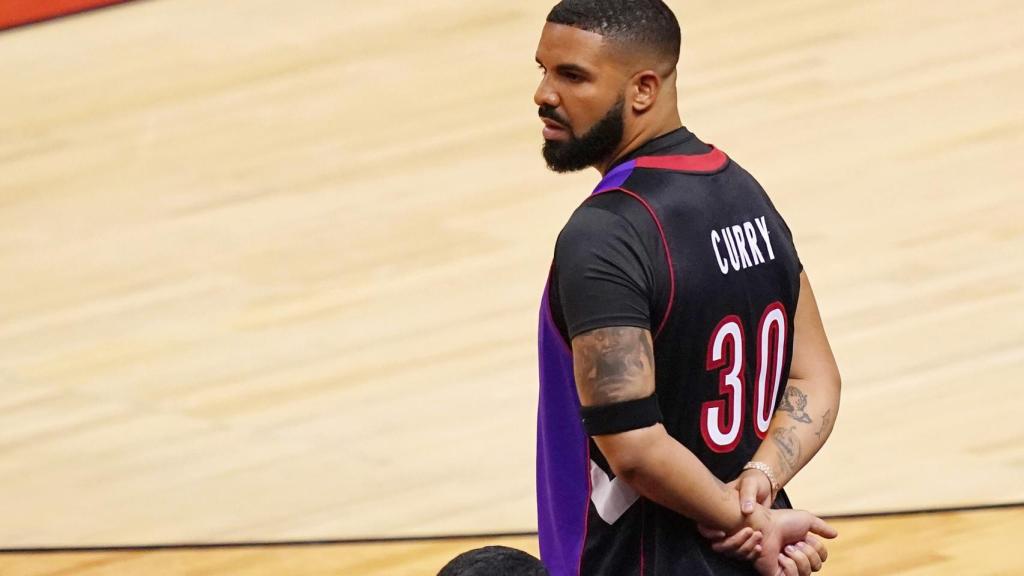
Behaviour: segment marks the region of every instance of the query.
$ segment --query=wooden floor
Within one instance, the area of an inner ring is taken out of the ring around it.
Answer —
[[[445,0],[426,3],[312,0],[289,4],[271,0],[147,0],[0,34],[0,370],[0,546],[8,548],[422,536],[535,531],[533,484],[536,310],[557,230],[595,181],[596,174],[554,175],[540,161],[533,53],[548,4]],[[786,216],[810,275],[844,376],[843,406],[830,444],[790,487],[796,505],[827,514],[1024,501],[1024,399],[1018,389],[1024,366],[1024,105],[1024,3],[1007,0],[780,0],[759,3],[702,0],[672,3],[685,29],[679,100],[686,124],[756,174]],[[911,525],[930,535],[913,550],[901,546],[905,525],[886,524],[898,538],[872,537],[876,524],[851,525],[832,564],[835,574],[884,561],[888,573],[968,574],[1024,572],[1023,563],[989,547],[1003,536],[972,517]],[[428,573],[454,548],[425,544],[404,548],[267,550],[181,553],[181,572],[201,573],[207,563],[281,567],[308,553],[346,573]],[[80,573],[75,557],[2,557],[11,573]],[[141,561],[175,573],[178,555],[94,556],[97,571]],[[1019,511],[994,513],[999,526],[1023,529]],[[970,570],[974,550],[1000,565]],[[948,551],[926,551],[931,540],[954,542]]]
[[[498,545],[514,547],[538,555],[536,537],[510,537],[419,542],[202,550],[0,555],[0,573],[28,576],[55,576],[69,574],[86,576],[231,574],[238,576],[264,576],[286,574],[313,576],[357,575],[362,576],[432,576],[451,559],[465,551],[483,546]],[[841,536],[830,544],[826,573],[832,576],[890,575],[929,576],[937,574],[1015,576],[1024,572],[1024,563],[1016,553],[1020,531],[1024,526],[1024,508],[1001,510],[928,514],[867,519],[833,520]]]

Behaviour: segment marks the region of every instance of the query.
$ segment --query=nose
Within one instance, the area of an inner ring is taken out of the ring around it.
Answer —
[[[560,99],[556,91],[550,88],[546,74],[539,84],[534,95],[534,101],[537,106],[545,106],[545,105],[556,108],[560,105]]]

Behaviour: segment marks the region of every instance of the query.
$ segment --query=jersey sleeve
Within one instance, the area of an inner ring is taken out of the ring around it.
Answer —
[[[650,258],[638,233],[625,218],[608,210],[584,205],[575,212],[560,234],[556,244],[554,280],[558,283],[558,293],[570,339],[581,333],[600,328],[615,326],[630,326],[651,329],[651,319],[654,273]]]

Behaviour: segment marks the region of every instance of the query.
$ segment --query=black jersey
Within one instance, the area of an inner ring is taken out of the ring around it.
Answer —
[[[651,330],[654,340],[656,388],[667,432],[690,450],[722,481],[734,480],[764,438],[774,410],[782,400],[792,356],[794,315],[799,294],[801,267],[788,227],[756,180],[722,152],[699,141],[684,128],[650,142],[607,173],[592,195],[578,208],[560,234],[542,308],[540,332],[541,385],[538,426],[538,487],[539,527],[542,558],[553,575],[692,575],[755,574],[751,564],[733,561],[711,551],[691,520],[645,499],[616,478],[594,442],[583,431],[572,367],[570,338],[595,328],[630,325]],[[775,505],[789,507],[784,493]]]

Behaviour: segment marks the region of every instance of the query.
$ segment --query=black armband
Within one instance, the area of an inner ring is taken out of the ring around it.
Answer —
[[[649,427],[661,422],[663,418],[658,402],[656,393],[646,398],[593,407],[581,407],[580,413],[584,427],[588,435],[593,436],[615,434],[627,431]]]

